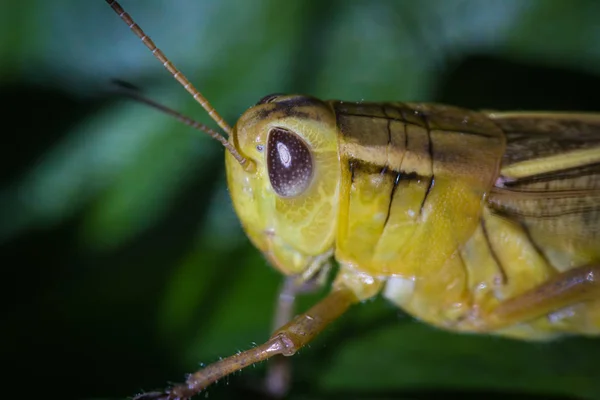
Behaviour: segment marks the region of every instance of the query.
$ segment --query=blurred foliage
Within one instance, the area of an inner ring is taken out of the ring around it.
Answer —
[[[247,242],[230,205],[224,179],[222,149],[215,143],[155,111],[124,100],[114,93],[109,81],[115,77],[136,84],[151,97],[209,124],[207,117],[103,1],[28,1],[0,3],[0,95],[3,99],[4,143],[1,147],[0,226],[3,320],[0,353],[5,366],[3,394],[13,390],[45,398],[50,393],[65,399],[117,398],[184,379],[184,373],[267,338],[280,277]],[[264,95],[275,92],[301,92],[327,99],[439,101],[475,108],[599,110],[600,82],[600,3],[594,0],[429,0],[425,1],[309,0],[214,0],[166,2],[122,0],[124,7],[230,122]],[[406,398],[417,399],[459,396],[466,398],[600,398],[600,340],[575,338],[544,344],[445,333],[414,321],[378,298],[355,308],[294,359],[294,399]],[[261,365],[216,384],[208,392],[211,398],[255,398],[265,366]],[[302,297],[298,309],[305,309],[324,293]]]

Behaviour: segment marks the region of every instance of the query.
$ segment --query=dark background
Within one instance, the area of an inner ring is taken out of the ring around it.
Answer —
[[[114,78],[130,81],[163,103],[210,123],[201,108],[177,85],[103,0],[28,1],[0,3],[0,97],[2,101],[3,143],[0,147],[0,252],[2,312],[0,354],[4,368],[2,393],[29,398],[96,399],[121,398],[183,379],[186,372],[268,338],[276,291],[281,279],[247,241],[230,206],[224,178],[222,149],[214,142],[148,108],[117,97],[109,81]],[[172,2],[122,0],[123,6],[232,124],[243,111],[269,92],[299,92],[327,99],[434,101],[474,108],[600,110],[600,2],[559,0],[300,1],[184,0]],[[498,338],[450,334],[420,324],[378,298],[356,307],[293,360],[295,369],[292,399],[417,398],[483,397],[600,399],[600,340],[572,338],[549,343],[525,343]],[[210,399],[255,397],[265,366],[259,365],[218,383],[207,391]],[[300,310],[315,302],[323,293],[303,297]]]

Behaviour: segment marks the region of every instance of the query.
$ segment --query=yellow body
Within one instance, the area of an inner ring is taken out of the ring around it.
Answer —
[[[257,167],[248,172],[226,151],[228,183],[234,207],[249,237],[274,266],[286,274],[311,279],[332,255],[341,266],[334,284],[349,286],[361,300],[379,293],[415,317],[442,328],[464,331],[478,331],[479,315],[569,269],[600,262],[600,114],[484,113],[441,105],[396,103],[353,103],[319,100],[304,96],[269,97],[246,112],[236,124],[231,143]],[[525,320],[493,333],[529,339],[544,339],[565,333],[600,334],[600,301],[591,301],[567,307],[535,320]],[[293,163],[295,152],[273,140],[274,130],[310,152],[313,166],[298,177],[282,192],[273,181],[272,165]]]

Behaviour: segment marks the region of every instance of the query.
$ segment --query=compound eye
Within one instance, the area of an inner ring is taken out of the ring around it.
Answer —
[[[291,197],[296,196],[304,192],[311,182],[313,173],[313,162],[311,153],[306,142],[293,132],[280,128],[273,128],[269,133],[267,143],[267,166],[270,182],[273,189],[280,197]]]

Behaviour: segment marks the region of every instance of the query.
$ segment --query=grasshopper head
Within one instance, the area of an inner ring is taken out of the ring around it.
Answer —
[[[262,251],[273,265],[286,274],[296,274],[304,272],[315,257],[328,251],[333,247],[337,217],[337,204],[340,182],[340,167],[336,121],[333,109],[326,103],[310,97],[293,95],[295,96],[268,96],[242,115],[235,126],[230,141],[241,154],[251,162],[251,168],[244,168],[230,153],[226,151],[226,164],[228,185],[234,207],[248,236],[255,246]]]

